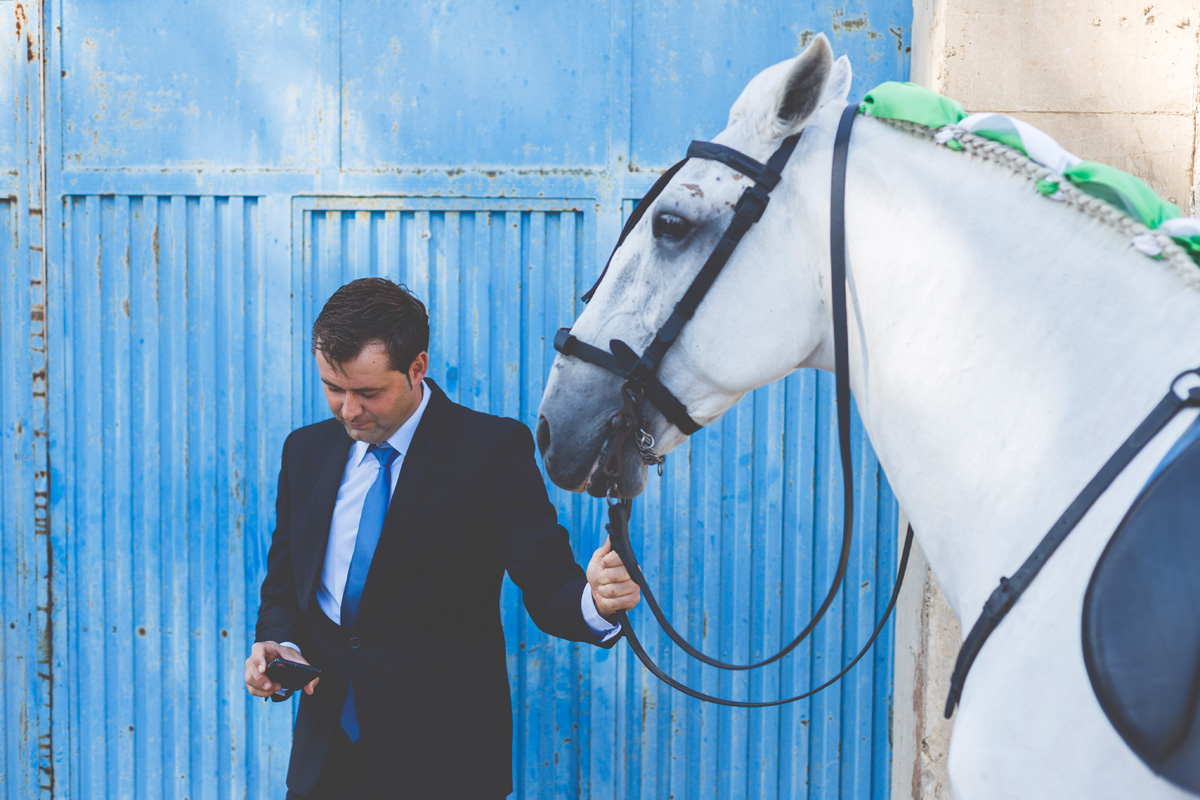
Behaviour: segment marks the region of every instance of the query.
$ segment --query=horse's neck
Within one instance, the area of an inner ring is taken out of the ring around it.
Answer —
[[[1011,574],[1095,471],[1158,400],[1175,374],[1200,363],[1200,291],[1169,264],[1144,257],[1105,224],[1037,195],[1026,178],[877,124],[859,125],[850,157],[847,214],[850,268],[852,380],[861,413],[898,498],[919,531],[925,552],[958,615],[973,616],[1001,574]]]

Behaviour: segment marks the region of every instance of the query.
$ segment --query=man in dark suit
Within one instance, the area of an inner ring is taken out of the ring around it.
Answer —
[[[254,645],[244,670],[249,693],[267,698],[281,689],[264,672],[274,657],[316,665],[323,671],[302,693],[287,780],[289,798],[395,797],[499,800],[511,791],[511,711],[498,598],[505,569],[521,589],[525,606],[540,629],[561,638],[611,647],[620,629],[604,617],[637,604],[639,591],[607,544],[595,552],[586,573],[574,562],[566,531],[559,526],[535,462],[532,436],[520,422],[478,413],[454,403],[427,377],[428,318],[423,304],[400,285],[372,277],[347,284],[331,297],[313,326],[313,351],[334,419],[295,430],[284,443],[276,516]]]

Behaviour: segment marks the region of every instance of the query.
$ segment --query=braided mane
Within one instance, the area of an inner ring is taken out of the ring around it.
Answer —
[[[1005,166],[1014,173],[1029,180],[1034,185],[1043,180],[1054,180],[1060,189],[1052,199],[1062,202],[1089,217],[1099,220],[1126,238],[1145,237],[1152,239],[1161,247],[1162,255],[1157,260],[1168,263],[1189,286],[1200,290],[1200,271],[1187,252],[1167,234],[1147,227],[1115,206],[1080,189],[1053,170],[1043,166],[1019,151],[998,141],[960,129],[954,129],[954,139],[962,146],[962,150],[980,159]],[[874,116],[872,119],[936,143],[939,130],[910,121]]]

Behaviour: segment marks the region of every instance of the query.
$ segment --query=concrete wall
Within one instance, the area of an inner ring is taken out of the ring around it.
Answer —
[[[1072,0],[914,0],[912,80],[961,101],[967,110],[1009,113],[1040,127],[1081,158],[1113,164],[1146,180],[1157,192],[1178,204],[1185,214],[1200,215],[1200,8],[1195,0],[1146,0],[1137,3]],[[892,777],[893,799],[946,800],[951,797],[945,763],[952,723],[941,719],[947,686],[962,633],[922,555],[916,553],[897,610],[894,742]]]

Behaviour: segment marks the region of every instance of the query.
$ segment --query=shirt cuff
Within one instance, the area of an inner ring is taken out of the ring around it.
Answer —
[[[606,642],[619,634],[622,626],[618,623],[611,623],[600,615],[595,605],[590,585],[585,583],[581,601],[581,610],[585,621],[594,634],[598,637],[600,643]]]
[[[302,652],[298,646],[294,643],[289,641],[279,642],[278,644],[283,647],[289,647],[293,649],[302,654]]]

